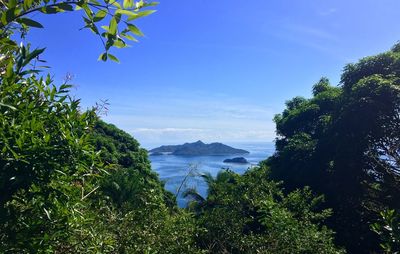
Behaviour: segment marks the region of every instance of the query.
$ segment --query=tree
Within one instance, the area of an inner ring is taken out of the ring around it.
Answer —
[[[6,73],[0,77],[0,156],[0,190],[2,194],[0,200],[0,232],[1,252],[25,252],[46,249],[60,250],[74,244],[68,239],[78,231],[80,226],[88,222],[89,216],[80,216],[86,208],[88,198],[97,188],[97,177],[102,174],[102,165],[95,151],[89,143],[89,132],[97,118],[94,111],[80,112],[79,107],[79,101],[71,98],[68,94],[69,85],[65,83],[58,87],[53,84],[49,74],[45,77],[38,77],[35,70],[29,69],[30,60],[42,52],[37,50],[31,52],[23,46],[17,54],[14,66],[7,69]]]
[[[242,176],[231,171],[221,171],[215,179],[209,175],[205,175],[208,185],[208,195],[206,199],[200,197],[192,191],[186,194],[190,197],[195,197],[189,207],[195,211],[199,233],[197,239],[197,243],[200,248],[207,250],[211,253],[343,253],[333,245],[333,233],[325,227],[321,226],[321,222],[330,215],[330,210],[323,210],[319,209],[322,198],[313,195],[310,189],[297,190],[287,195],[283,194],[280,184],[267,179],[268,167],[252,168]]]
[[[100,59],[118,60],[108,52],[111,46],[122,47],[126,45],[122,38],[135,39],[127,33],[142,35],[139,29],[130,22],[153,12],[140,10],[155,3],[123,1],[122,7],[118,2],[76,1],[17,1],[1,2],[0,87],[0,192],[0,253],[116,253],[159,252],[168,253],[197,253],[193,245],[192,220],[189,214],[174,211],[164,203],[166,194],[158,177],[151,169],[146,153],[133,138],[121,130],[100,121],[95,108],[85,112],[80,110],[79,101],[70,97],[68,80],[60,86],[54,85],[49,75],[41,77],[40,70],[30,66],[45,49],[30,50],[28,46],[18,46],[12,38],[18,30],[23,37],[29,27],[43,27],[39,23],[26,17],[32,13],[39,12],[51,14],[82,9],[85,13],[84,20],[86,27],[102,37],[105,49]],[[106,32],[100,33],[96,24],[102,20],[109,20],[109,26],[103,27]],[[118,32],[118,24],[127,25],[124,30]]]
[[[372,230],[379,235],[382,242],[380,245],[385,253],[399,253],[400,249],[400,218],[398,214],[396,214],[395,210],[385,210],[380,213],[381,217],[380,221],[375,223],[371,225]]]
[[[367,253],[379,249],[378,238],[370,230],[369,225],[378,219],[380,212],[389,208],[399,210],[400,190],[399,165],[399,131],[400,122],[399,113],[400,105],[399,80],[400,52],[397,44],[391,51],[363,59],[357,63],[346,66],[343,73],[340,87],[332,87],[324,77],[313,87],[313,96],[310,100],[296,98],[288,102],[283,113],[275,117],[277,128],[276,153],[265,162],[271,169],[271,177],[276,180],[283,180],[285,188],[289,191],[307,186],[326,196],[327,206],[333,208],[334,214],[326,223],[336,231],[339,244],[346,246],[351,253]]]
[[[99,120],[95,108],[83,113],[79,107],[79,100],[72,99],[68,94],[69,85],[65,83],[58,87],[53,84],[49,75],[43,78],[38,75],[36,70],[29,69],[29,60],[40,54],[41,50],[31,51],[22,46],[14,65],[0,80],[0,190],[2,194],[0,200],[0,253],[113,253],[117,250],[121,253],[153,252],[174,253],[197,253],[194,243],[194,221],[190,214],[178,210],[166,201],[167,194],[156,174],[151,171],[146,152],[140,148],[138,142],[126,133]]]

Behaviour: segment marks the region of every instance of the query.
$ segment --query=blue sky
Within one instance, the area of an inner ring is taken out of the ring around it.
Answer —
[[[35,47],[48,47],[43,57],[47,60],[56,82],[60,83],[68,72],[73,75],[73,94],[82,99],[82,106],[87,107],[107,98],[110,104],[108,113],[103,119],[114,124],[133,135],[144,145],[155,143],[180,143],[201,139],[206,142],[217,141],[272,141],[275,135],[272,117],[283,110],[285,101],[297,95],[309,97],[312,85],[322,76],[328,77],[334,85],[338,84],[342,68],[348,63],[354,62],[360,58],[387,50],[400,39],[400,0],[355,0],[351,1],[291,0],[215,1],[193,0],[161,0],[156,13],[141,20],[137,24],[147,36],[131,47],[112,51],[122,60],[120,64],[109,62],[105,63],[96,61],[102,49],[100,41],[89,31],[78,31],[82,25],[81,14],[68,14],[49,16],[35,16],[46,28],[32,30],[28,39]]]

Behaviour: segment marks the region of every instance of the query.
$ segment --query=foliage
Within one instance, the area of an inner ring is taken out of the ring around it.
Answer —
[[[187,196],[195,197],[189,207],[197,214],[197,221],[200,232],[197,240],[198,246],[212,253],[343,253],[332,244],[333,236],[331,231],[319,224],[330,215],[331,210],[320,210],[318,207],[323,197],[315,197],[308,188],[293,192],[288,195],[284,195],[279,184],[266,179],[267,168],[255,168],[248,171],[242,176],[230,171],[221,171],[215,179],[209,175],[204,175],[209,187],[207,199],[201,199],[192,191],[186,192]]]
[[[102,165],[99,161],[98,155],[88,141],[88,134],[96,119],[94,110],[81,113],[79,109],[79,101],[71,98],[68,94],[69,85],[65,83],[58,87],[53,84],[49,74],[45,77],[38,77],[35,72],[27,68],[30,60],[37,56],[40,52],[36,50],[31,52],[26,47],[21,47],[14,65],[0,78],[0,149],[1,153],[0,162],[0,190],[2,194],[0,198],[0,229],[1,252],[20,252],[38,250],[43,248],[55,251],[59,248],[65,248],[64,243],[68,241],[68,237],[76,233],[79,227],[87,222],[87,218],[83,213],[87,205],[87,198],[97,187],[96,180],[102,173]]]
[[[30,27],[41,28],[41,24],[32,19],[34,13],[53,14],[72,11],[83,11],[84,28],[88,28],[101,39],[105,50],[98,59],[119,61],[110,51],[111,47],[126,47],[125,39],[135,41],[143,33],[131,22],[155,12],[144,8],[154,6],[154,2],[127,0],[120,2],[88,0],[70,1],[13,0],[0,3],[0,180],[0,252],[5,253],[230,253],[343,253],[334,245],[333,232],[326,225],[338,232],[338,243],[345,246],[351,253],[365,253],[378,250],[379,235],[383,241],[381,247],[387,252],[399,251],[398,217],[400,194],[400,113],[400,46],[396,45],[391,51],[361,60],[345,67],[340,87],[332,87],[324,77],[313,88],[313,97],[309,99],[297,97],[287,102],[285,112],[275,117],[277,128],[276,153],[259,167],[248,171],[243,176],[224,170],[215,179],[209,175],[204,176],[209,186],[208,198],[201,197],[192,189],[185,193],[194,199],[188,210],[178,209],[171,193],[165,191],[157,175],[151,170],[146,151],[142,150],[137,141],[121,130],[100,120],[94,109],[82,113],[78,101],[70,97],[68,80],[59,86],[54,85],[50,75],[43,77],[35,66],[43,49],[31,50],[12,39],[18,36],[24,37]],[[383,211],[381,221],[373,224],[372,228],[378,235],[373,234],[368,225],[379,220],[378,211]],[[323,196],[315,196],[311,189],[326,196],[326,203],[322,204]],[[278,184],[271,180],[285,180]]]
[[[92,0],[25,0],[21,1],[13,0],[10,1],[1,1],[0,6],[0,72],[2,72],[13,58],[12,56],[18,48],[17,44],[13,36],[16,33],[23,37],[25,36],[29,28],[43,28],[42,24],[32,18],[38,13],[45,14],[56,14],[66,12],[81,11],[83,14],[84,28],[90,29],[100,40],[104,48],[104,52],[99,56],[99,60],[105,61],[108,59],[119,62],[118,58],[109,53],[110,47],[122,48],[127,47],[126,40],[133,41],[137,41],[136,36],[144,36],[138,27],[133,24],[137,19],[151,14],[156,11],[145,8],[157,5],[157,2],[151,2],[128,0],[124,0],[120,2],[117,0],[106,0],[102,1]]]
[[[164,189],[156,174],[151,169],[146,153],[132,137],[120,130],[99,120],[94,109],[81,113],[78,100],[73,99],[67,94],[70,86],[66,83],[56,87],[49,76],[40,77],[38,71],[30,69],[29,63],[42,51],[36,50],[30,52],[28,48],[22,47],[16,54],[15,64],[0,78],[0,152],[0,190],[2,194],[0,198],[0,253],[116,253],[141,253],[145,251],[153,253],[166,253],[197,252],[194,246],[193,219],[190,214],[177,210],[175,203],[171,204],[170,195]]]
[[[385,253],[400,253],[400,218],[398,214],[396,214],[395,210],[387,210],[382,212],[381,213],[381,221],[375,223],[371,225],[372,230],[379,235],[382,241],[384,242],[380,244]]]
[[[399,209],[400,191],[400,88],[400,53],[395,46],[392,50],[376,56],[368,57],[345,67],[340,87],[332,87],[325,77],[313,87],[313,95],[312,99],[296,98],[287,102],[286,109],[274,118],[277,128],[276,153],[264,163],[271,168],[271,179],[284,180],[284,187],[289,191],[309,185],[313,190],[326,196],[328,207],[333,207],[334,215],[327,222],[337,233],[339,243],[346,246],[351,253],[368,253],[379,249],[377,236],[370,231],[369,225],[378,219],[379,212],[388,208]]]

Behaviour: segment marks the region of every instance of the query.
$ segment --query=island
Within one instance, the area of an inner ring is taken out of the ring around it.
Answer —
[[[155,153],[151,153],[151,155],[156,156],[165,155],[165,153],[161,152],[153,152]]]
[[[198,156],[219,155],[235,155],[248,154],[249,152],[245,150],[241,149],[234,148],[221,143],[215,143],[205,144],[200,140],[193,143],[186,143],[182,145],[166,145],[156,148],[149,150],[150,155],[168,154],[173,155]]]
[[[226,163],[230,163],[243,164],[248,164],[249,162],[243,157],[236,157],[234,158],[230,159],[226,159],[222,162]]]

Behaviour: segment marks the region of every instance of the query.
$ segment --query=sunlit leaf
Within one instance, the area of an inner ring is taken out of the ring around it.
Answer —
[[[109,25],[109,33],[113,35],[116,35],[117,29],[117,22],[115,18],[112,18]]]
[[[129,30],[130,31],[134,34],[138,36],[144,36],[144,35],[140,30],[139,28],[132,24],[127,24],[127,26]]]
[[[112,54],[108,54],[108,56],[111,60],[115,62],[120,63],[119,59],[113,55]]]
[[[107,11],[103,10],[100,10],[100,11],[96,13],[93,19],[93,22],[97,22],[102,20],[107,15]]]
[[[126,9],[132,8],[134,4],[134,1],[132,0],[123,0],[123,7]]]
[[[128,20],[129,21],[135,20],[135,19],[143,17],[150,15],[155,12],[157,11],[155,10],[145,10],[147,11],[142,11],[137,13],[134,15],[129,17]]]

